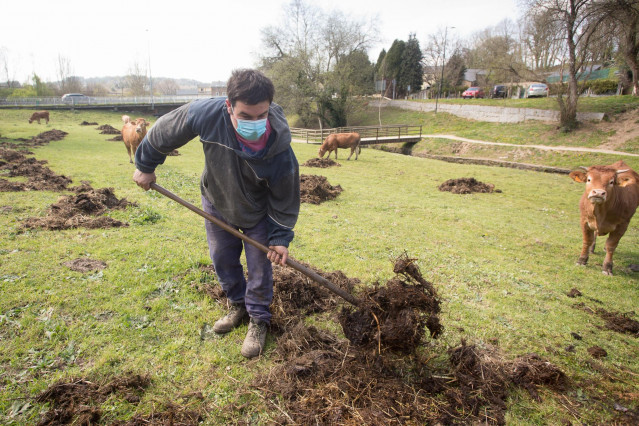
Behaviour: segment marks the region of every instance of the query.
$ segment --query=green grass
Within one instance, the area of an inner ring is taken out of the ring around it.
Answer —
[[[613,402],[636,409],[639,339],[606,330],[602,319],[572,307],[577,302],[612,311],[637,312],[639,276],[626,268],[639,262],[639,226],[635,217],[615,254],[615,277],[604,277],[601,272],[603,237],[587,267],[575,266],[581,244],[578,201],[584,188],[566,176],[501,168],[453,164],[365,149],[357,161],[348,161],[341,150],[340,167],[321,169],[301,167],[301,173],[325,175],[330,183],[345,189],[334,201],[313,205],[303,204],[291,249],[293,257],[326,271],[340,270],[369,284],[392,277],[392,259],[405,252],[416,258],[425,278],[435,284],[443,299],[442,321],[446,332],[427,349],[442,352],[464,339],[477,344],[496,341],[509,359],[534,351],[566,371],[573,385],[563,396],[542,388],[543,403],[537,403],[525,392],[512,392],[507,416],[509,424],[543,424],[575,421],[587,424],[610,423],[616,415]],[[50,168],[73,179],[75,185],[87,179],[93,187],[113,187],[116,194],[138,204],[110,215],[130,223],[130,227],[104,230],[22,231],[19,224],[27,217],[43,215],[60,194],[48,192],[0,193],[0,412],[0,424],[33,425],[45,407],[29,399],[60,379],[85,377],[96,380],[130,372],[151,374],[152,384],[138,406],[115,399],[103,403],[103,423],[127,419],[135,413],[147,413],[190,392],[201,392],[205,398],[189,408],[207,408],[205,423],[267,423],[275,414],[248,386],[255,376],[268,370],[273,349],[272,337],[264,358],[248,362],[239,353],[245,326],[222,338],[200,340],[200,328],[224,313],[224,307],[195,289],[200,283],[216,281],[198,267],[209,263],[202,218],[155,192],[143,192],[130,180],[134,169],[121,142],[106,142],[112,135],[100,135],[94,126],[78,126],[83,120],[119,126],[120,112],[83,113],[53,112],[50,125],[27,124],[28,111],[0,111],[0,135],[5,138],[29,137],[52,128],[68,131],[66,139],[33,150],[37,159],[48,159]],[[193,140],[157,170],[159,184],[197,205],[203,156],[199,142]],[[461,195],[438,191],[437,186],[449,178],[470,177],[495,185],[502,193]],[[523,133],[519,124],[492,126],[465,120],[466,126],[493,138],[511,138],[510,133]],[[80,256],[106,261],[109,267],[98,273],[77,273],[61,264]],[[388,115],[419,119],[449,134],[465,121],[441,115],[422,118],[389,110]],[[609,356],[597,362],[610,374],[596,372],[586,348],[597,345],[607,350]],[[316,156],[317,145],[293,144],[300,164]],[[564,294],[575,286],[585,297],[571,300]],[[531,124],[529,140],[541,142]],[[21,415],[14,412],[27,401],[31,403]],[[570,332],[580,333],[584,340],[572,339]],[[582,153],[584,165],[595,158]],[[575,353],[564,351],[567,345],[576,345]]]

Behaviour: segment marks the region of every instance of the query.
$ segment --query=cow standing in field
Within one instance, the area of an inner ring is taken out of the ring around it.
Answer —
[[[612,275],[613,262],[612,258],[616,248],[639,204],[639,175],[627,166],[622,160],[611,165],[603,166],[593,166],[570,172],[570,177],[577,182],[586,183],[586,187],[580,201],[581,227],[583,235],[583,245],[577,264],[586,266],[590,253],[594,251],[596,236],[609,234],[605,244],[606,255],[603,263],[602,272],[607,275]]]
[[[134,156],[137,148],[146,134],[149,123],[143,118],[138,118],[132,121],[127,116],[123,116],[124,125],[121,131],[122,137],[123,140],[130,158],[130,163],[133,163],[132,156]],[[125,117],[129,120],[125,121]]]
[[[335,133],[329,135],[324,141],[320,147],[318,153],[319,158],[323,158],[325,153],[328,152],[327,158],[330,158],[330,153],[335,150],[335,159],[337,159],[337,152],[338,148],[351,148],[351,153],[347,159],[349,161],[354,152],[356,154],[355,160],[357,160],[360,149],[360,145],[361,139],[359,133]]]
[[[32,114],[28,121],[31,125],[32,122],[37,120],[38,124],[40,124],[40,120],[42,119],[46,120],[46,124],[50,123],[49,122],[49,112],[47,111],[37,111]]]

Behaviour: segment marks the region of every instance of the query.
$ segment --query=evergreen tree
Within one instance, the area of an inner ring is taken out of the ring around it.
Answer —
[[[398,91],[401,96],[412,92],[417,92],[421,90],[423,78],[423,72],[421,63],[423,56],[417,39],[416,38],[415,34],[410,34],[408,42],[406,43],[401,56],[401,62],[398,77]]]

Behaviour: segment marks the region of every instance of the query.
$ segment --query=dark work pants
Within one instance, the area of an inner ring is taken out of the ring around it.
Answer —
[[[244,303],[250,317],[270,323],[271,315],[269,309],[273,296],[273,287],[272,266],[265,253],[224,230],[206,219],[205,224],[210,255],[219,282],[231,304]],[[236,229],[240,230],[247,236],[268,247],[267,221],[265,216],[256,226],[249,228],[239,228],[231,224]],[[228,223],[203,195],[202,202],[203,210],[226,223]],[[244,247],[248,273],[248,281],[245,277],[240,257]]]

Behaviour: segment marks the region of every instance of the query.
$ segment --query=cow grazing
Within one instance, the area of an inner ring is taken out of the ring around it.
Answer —
[[[627,166],[622,160],[611,165],[603,166],[593,166],[570,172],[570,177],[577,182],[586,183],[586,187],[580,201],[581,225],[583,236],[583,245],[577,264],[586,266],[590,252],[594,252],[595,240],[597,236],[609,234],[605,244],[606,255],[603,263],[602,272],[607,275],[612,275],[613,263],[613,255],[616,248],[639,204],[639,175]]]
[[[37,120],[38,124],[40,124],[40,120],[42,119],[46,120],[46,124],[50,123],[49,122],[49,112],[47,111],[37,111],[32,114],[28,121],[30,123]]]
[[[338,148],[351,148],[351,153],[347,159],[349,161],[354,152],[356,154],[355,160],[356,160],[361,149],[360,146],[361,139],[359,133],[335,133],[329,135],[324,141],[320,147],[318,153],[319,158],[323,158],[326,152],[328,152],[327,158],[330,158],[330,154],[333,150],[335,153],[335,159],[337,159],[337,152]]]
[[[130,158],[130,163],[133,163],[132,156],[134,156],[137,148],[146,134],[149,123],[143,118],[138,118],[132,121],[125,122],[121,132],[123,140]]]

